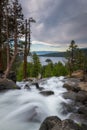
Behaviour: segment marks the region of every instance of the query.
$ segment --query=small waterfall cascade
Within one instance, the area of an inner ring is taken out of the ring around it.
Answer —
[[[63,81],[64,77],[51,77],[53,78],[46,79],[41,82],[40,82],[39,86],[45,89],[42,90],[45,91],[53,91],[54,93],[53,95],[47,96],[42,96],[44,95],[40,94],[40,90],[39,90],[33,85],[32,84],[31,89],[24,89],[24,84],[25,86],[26,82],[20,82],[16,83],[23,89],[19,90],[11,90],[6,92],[0,93],[0,130],[37,130],[39,129],[41,123],[46,117],[55,115],[62,119],[66,119],[68,116],[68,114],[64,115],[62,113],[63,108],[62,107],[61,103],[64,102],[64,103],[68,103],[69,101],[64,99],[62,96],[62,93],[67,91],[63,86],[64,82]]]

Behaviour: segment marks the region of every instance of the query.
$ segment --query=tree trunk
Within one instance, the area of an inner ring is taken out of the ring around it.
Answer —
[[[8,64],[7,68],[3,77],[3,78],[7,78],[11,69],[14,62],[16,58],[17,54],[17,53],[16,51],[10,62],[10,64]]]
[[[0,47],[0,71],[3,71],[3,67],[2,58],[2,49]]]
[[[1,72],[3,67],[2,66],[3,62],[2,64],[2,39],[1,26],[2,26],[1,23],[2,22],[1,18],[2,16],[0,11],[0,70]]]
[[[8,38],[9,40],[9,35],[8,22],[8,9],[6,5],[6,29],[7,41],[7,68],[9,66],[10,62],[10,52],[9,41]]]
[[[8,61],[7,67],[5,73],[3,77],[6,78],[8,77],[10,71],[15,60],[18,52],[17,45],[17,28],[15,29],[16,31],[14,38],[14,48],[15,46],[14,54],[10,62]],[[9,51],[9,50],[8,49],[8,51]],[[9,54],[8,55],[9,57]]]
[[[27,18],[25,22],[26,26],[25,39],[25,43],[24,56],[24,60],[23,73],[23,78],[26,79],[27,75]]]

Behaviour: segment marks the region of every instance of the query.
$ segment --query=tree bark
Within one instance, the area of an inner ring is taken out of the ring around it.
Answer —
[[[2,14],[1,7],[1,3],[0,6],[0,70],[1,72],[3,67],[2,66],[3,62],[2,64],[2,32],[1,34],[2,30],[1,32],[2,26]]]
[[[27,52],[28,54],[27,49],[27,18],[25,22],[26,27],[25,36],[25,43],[24,56],[24,60],[23,73],[23,78],[26,79],[27,75]]]
[[[15,53],[13,57],[12,56],[12,60],[11,60],[9,65],[8,65],[4,75],[3,78],[7,78],[11,69],[14,62],[16,58],[17,54],[16,50]]]
[[[0,46],[0,71],[3,71],[3,67],[2,58],[2,50]]]

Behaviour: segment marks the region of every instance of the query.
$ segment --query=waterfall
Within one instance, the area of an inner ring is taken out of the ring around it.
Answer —
[[[19,90],[11,90],[6,92],[0,93],[0,129],[3,130],[38,130],[42,121],[47,117],[50,116],[55,115],[62,119],[65,119],[69,116],[67,115],[63,115],[62,112],[63,109],[61,103],[63,102],[68,103],[68,100],[66,100],[62,97],[62,93],[68,91],[64,88],[63,87],[63,81],[64,77],[51,77],[53,78],[46,79],[39,84],[39,86],[44,88],[45,91],[50,90],[54,92],[54,95],[46,96],[41,95],[39,90],[33,85],[30,90],[24,89],[24,86],[26,82],[20,82],[16,83],[23,89]]]

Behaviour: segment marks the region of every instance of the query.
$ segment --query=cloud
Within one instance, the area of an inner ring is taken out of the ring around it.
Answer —
[[[41,51],[61,51],[58,49],[62,47],[61,46],[60,44],[56,44],[52,45],[51,43],[47,43],[38,41],[32,41],[31,47],[31,51],[36,51],[34,50]],[[63,49],[62,48],[62,50],[63,50]]]
[[[41,44],[39,45],[43,44],[41,45],[47,45],[48,47],[48,45],[52,47],[59,47],[60,45],[61,44],[56,44],[52,45],[52,43],[43,42],[39,41],[32,41],[32,44]]]
[[[85,47],[87,46],[87,0],[24,0],[20,0],[23,6],[23,9],[26,17],[28,18],[32,16],[36,21],[36,23],[32,23],[31,27],[32,33],[32,41],[41,41],[47,43],[45,44],[49,43],[53,46],[60,45],[66,45],[72,41],[70,40],[75,40],[82,48],[82,46]]]

